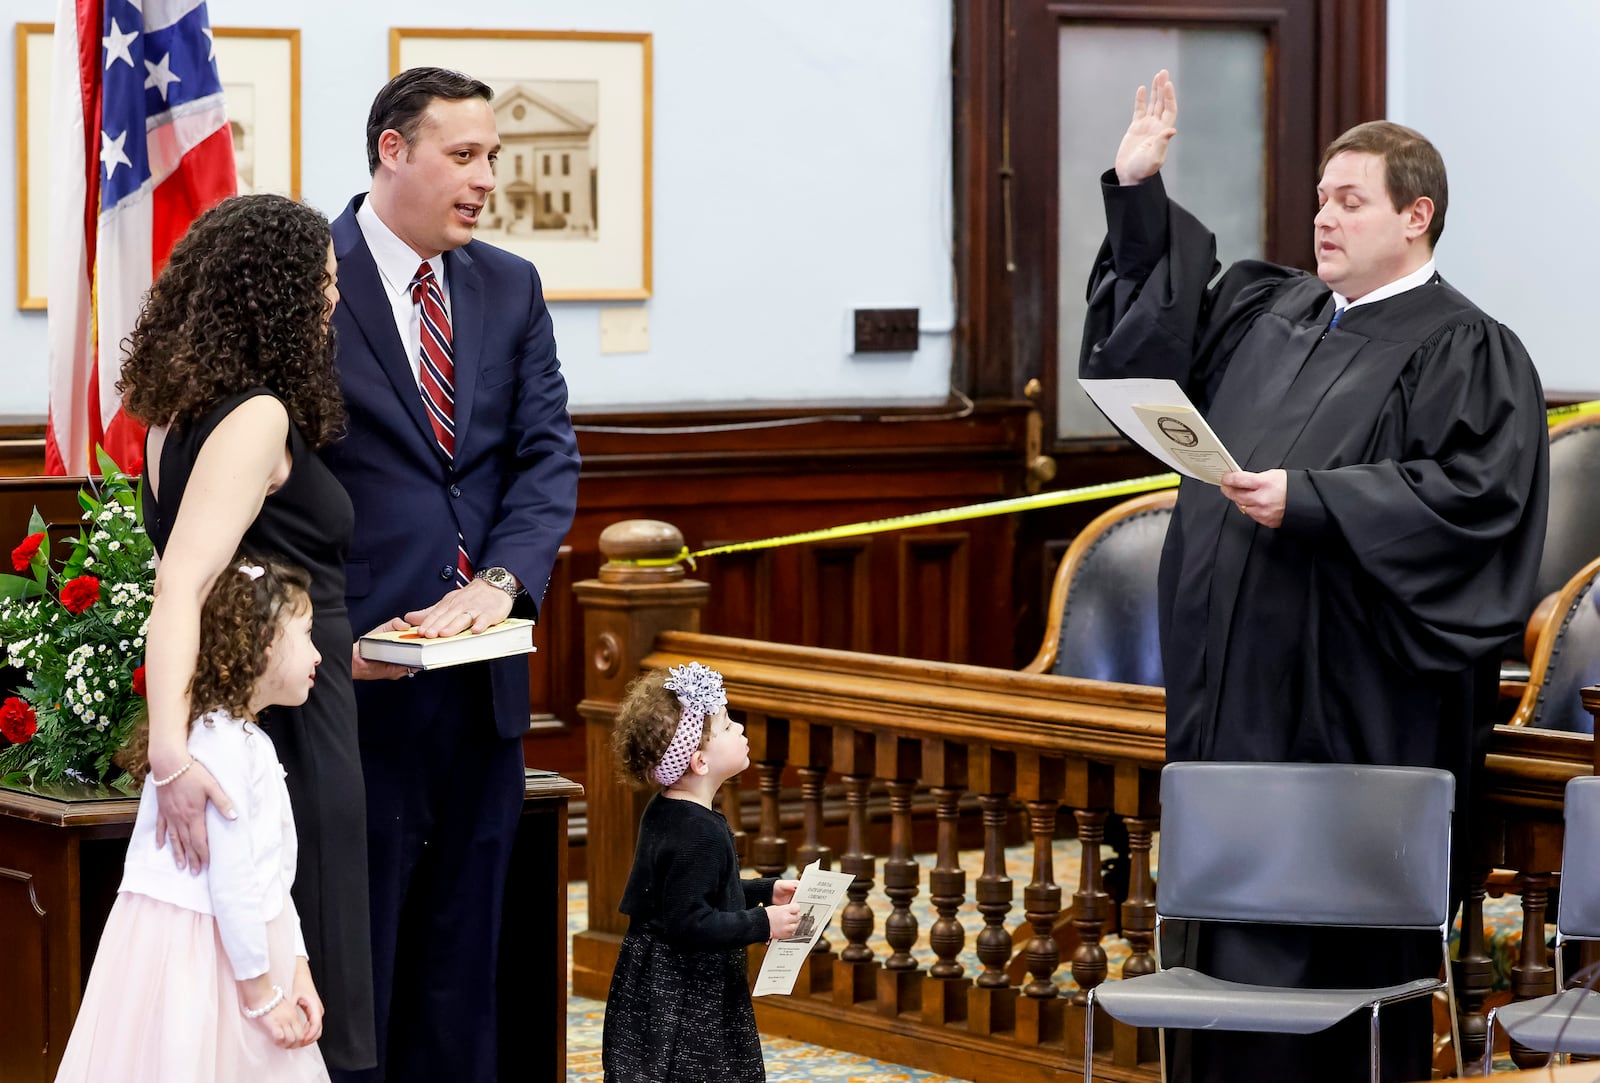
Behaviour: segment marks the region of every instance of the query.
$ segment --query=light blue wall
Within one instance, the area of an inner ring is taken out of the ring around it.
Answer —
[[[435,0],[389,0],[383,5],[305,0],[210,0],[214,25],[299,27],[302,32],[302,189],[305,200],[334,215],[367,183],[362,132],[371,97],[388,76],[388,27],[409,26],[643,31],[654,34],[654,296],[649,302],[650,352],[636,356],[599,353],[599,304],[570,302],[553,305],[557,339],[576,408],[788,401],[943,401],[948,383],[954,304],[951,186],[950,9],[936,0],[818,0],[802,5],[728,0],[491,0],[442,18]],[[15,310],[15,261],[0,259],[0,414],[42,414],[45,409],[45,314]],[[922,311],[921,348],[913,355],[851,355],[851,309],[914,306]],[[14,169],[0,170],[0,235],[16,243]],[[8,0],[15,21],[53,21],[55,0]],[[0,147],[14,147],[14,108],[0,109]],[[13,50],[7,47],[7,87],[15,84]]]
[[[1595,337],[1594,266],[1600,247],[1600,216],[1594,212],[1600,179],[1600,141],[1594,132],[1593,75],[1596,42],[1600,42],[1600,5],[1590,0],[1535,0],[1512,8],[1502,0],[1389,0],[1388,115],[1425,133],[1441,151],[1448,169],[1450,203],[1438,254],[1440,273],[1481,307],[1515,331],[1530,351],[1548,391],[1600,392],[1600,351]]]

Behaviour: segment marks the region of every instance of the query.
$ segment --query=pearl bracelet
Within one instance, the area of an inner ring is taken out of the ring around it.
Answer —
[[[253,1009],[242,1007],[242,1013],[248,1019],[254,1020],[266,1015],[283,1002],[285,995],[283,989],[277,985],[271,985],[273,997],[261,1007]]]
[[[197,762],[191,757],[188,761],[173,773],[165,778],[161,779],[151,779],[152,785],[158,788],[164,787],[172,783],[186,772]]]

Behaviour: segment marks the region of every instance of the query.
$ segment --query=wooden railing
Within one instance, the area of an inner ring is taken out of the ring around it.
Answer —
[[[1123,976],[1154,969],[1151,845],[1158,824],[1157,781],[1164,759],[1163,692],[1156,689],[696,634],[708,590],[676,565],[648,566],[624,561],[674,555],[682,543],[673,527],[636,521],[609,528],[599,542],[610,562],[576,589],[584,610],[589,771],[589,927],[574,938],[574,990],[603,999],[627,919],[615,911],[629,867],[641,797],[617,784],[609,746],[611,718],[626,684],[642,670],[698,659],[724,673],[731,705],[745,717],[760,808],[754,823],[740,823],[738,795],[729,789],[725,806],[756,872],[774,876],[820,858],[856,876],[831,942],[819,942],[793,995],[757,1001],[761,1030],[974,1079],[1055,1080],[1081,1065],[1084,991],[1108,979],[1107,937],[1114,932],[1128,943]],[[1514,869],[1528,916],[1513,991],[1520,998],[1554,990],[1542,927],[1550,885],[1560,862],[1560,807],[1566,778],[1593,770],[1594,744],[1587,736],[1501,728],[1490,751],[1488,781],[1474,808],[1482,850],[1468,904],[1460,964],[1466,1056],[1480,1056],[1492,974],[1482,935],[1481,907],[1489,869]],[[1097,1018],[1095,1071],[1108,1079],[1143,1080],[1156,1077],[1155,1035]],[[1129,869],[1126,899],[1114,914],[1098,858],[1105,826],[1113,814],[1126,826]],[[929,791],[937,824],[935,863],[924,884],[912,851],[912,794]],[[982,871],[970,885],[959,861],[957,821],[975,796],[982,822]],[[1005,871],[1006,827],[1025,814],[1032,850],[1031,874],[1020,892]],[[842,787],[849,814],[843,852],[834,857],[822,835],[826,781]],[[1057,883],[1053,842],[1069,832],[1079,839],[1082,856],[1075,885]],[[888,854],[879,862],[868,818],[869,794],[888,792]],[[784,780],[796,780],[803,813],[793,846],[779,823]],[[959,958],[968,944],[959,913],[982,915],[971,968]],[[922,930],[912,901],[925,890],[934,915]],[[924,934],[934,961],[924,967],[912,951]],[[869,899],[887,899],[887,917],[879,929]]]

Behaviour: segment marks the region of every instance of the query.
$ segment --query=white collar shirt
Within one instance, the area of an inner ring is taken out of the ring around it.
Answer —
[[[1431,257],[1421,268],[1372,291],[1355,300],[1350,300],[1335,291],[1333,295],[1335,304],[1335,311],[1352,308],[1373,303],[1393,297],[1423,285],[1430,281],[1436,272],[1436,261]]]
[[[394,321],[401,340],[405,346],[413,378],[420,385],[420,306],[411,299],[411,283],[421,263],[419,256],[378,217],[369,195],[358,208],[356,218],[391,305]],[[427,259],[439,284],[447,317],[450,313],[450,297],[442,253]]]

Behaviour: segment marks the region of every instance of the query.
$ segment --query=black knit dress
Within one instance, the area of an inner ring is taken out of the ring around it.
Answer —
[[[765,1077],[748,980],[746,946],[769,939],[768,918],[761,905],[771,902],[774,879],[741,879],[731,828],[720,814],[696,803],[657,795],[646,807],[641,820],[634,862],[619,910],[632,918],[616,964],[608,997],[603,1036],[603,1066],[606,1083],[760,1083]]]

